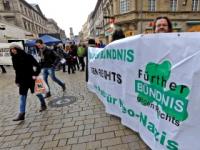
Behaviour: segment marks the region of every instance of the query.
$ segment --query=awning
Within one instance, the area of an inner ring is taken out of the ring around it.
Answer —
[[[200,32],[200,25],[195,25],[193,26],[186,31],[188,32]]]
[[[60,43],[62,43],[62,41],[58,39],[48,35],[44,35],[39,38],[42,39],[45,44],[48,45],[52,45]],[[35,46],[36,39],[32,39],[34,40],[29,40],[24,44],[29,47]]]
[[[186,24],[191,25],[200,25],[200,21],[187,21]]]

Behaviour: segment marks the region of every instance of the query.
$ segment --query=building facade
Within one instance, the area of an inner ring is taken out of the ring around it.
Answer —
[[[198,21],[200,24],[200,1],[198,0],[114,0],[114,11],[115,9],[114,15],[116,19],[116,26],[121,26],[125,32],[126,36],[142,33],[147,33],[152,32],[152,28],[154,19],[159,16],[165,16],[169,17],[172,22],[174,32],[175,31],[179,31],[183,32],[186,31],[190,31],[193,26],[198,24]]]
[[[4,42],[2,43],[8,42],[8,40],[17,39],[15,40],[20,39],[27,39],[27,37],[32,37],[33,33],[25,30],[24,29],[17,26],[16,25],[8,24],[4,22],[0,22],[0,42]]]
[[[31,32],[30,34],[26,35],[23,37],[17,37],[20,38],[36,38],[38,33],[43,33],[48,32],[47,24],[47,20],[42,13],[38,5],[32,5],[28,4],[25,0],[1,0],[0,3],[0,21],[6,23],[5,25],[8,24],[15,26],[24,30],[25,31]],[[5,27],[5,35],[7,31],[7,27]]]
[[[51,19],[48,19],[47,26],[47,27],[49,31],[49,32],[54,33],[59,33],[60,31],[60,29],[57,24],[55,20]]]
[[[35,4],[30,4],[28,3],[24,0],[1,0],[0,3],[0,22],[1,22],[0,26],[4,26],[5,27],[4,34],[5,35],[9,33],[7,26],[8,25],[13,26],[13,31],[15,28],[19,28],[22,30],[16,30],[16,32],[19,36],[16,38],[20,39],[26,39],[37,38],[39,33],[40,34],[51,33],[56,33],[60,34],[61,30],[63,35],[63,31],[58,27],[56,22],[52,19],[48,19],[45,17],[40,9],[39,5]],[[0,36],[1,40],[6,40],[5,36]],[[17,32],[21,32],[23,30],[26,34],[22,36],[22,34]],[[17,37],[14,35],[9,35],[9,37],[15,38]],[[67,36],[63,37],[66,38],[66,37]]]
[[[98,23],[104,25],[100,32],[104,33],[105,42],[110,43],[112,34],[115,29],[120,28],[125,32],[125,36],[130,36],[143,33],[152,33],[153,22],[156,17],[161,16],[165,16],[169,17],[172,22],[173,28],[174,31],[179,32],[196,31],[200,31],[200,0],[101,0],[101,2],[98,0],[95,9],[93,16],[99,16],[97,17],[93,17],[94,21],[94,33],[99,32],[96,27],[95,19],[102,20],[98,18],[103,18],[103,22]],[[95,37],[98,38],[103,38],[101,37],[96,34]],[[102,9],[102,14],[101,11],[98,9]]]
[[[87,43],[87,42],[89,38],[90,35],[89,34],[88,19],[82,27],[82,30],[79,34],[80,39],[80,43],[88,44]]]

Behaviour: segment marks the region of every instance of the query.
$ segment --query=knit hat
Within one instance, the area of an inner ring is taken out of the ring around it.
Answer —
[[[17,42],[14,42],[10,43],[9,49],[16,48],[23,50],[23,47],[21,43]]]
[[[61,43],[60,43],[56,46],[59,48],[63,48],[63,44]]]

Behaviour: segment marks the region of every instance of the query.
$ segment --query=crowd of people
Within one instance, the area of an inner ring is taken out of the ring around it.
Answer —
[[[22,47],[14,43],[10,47],[10,52],[12,59],[12,61],[16,76],[15,81],[16,84],[19,88],[19,113],[17,117],[12,121],[21,121],[25,119],[26,104],[28,91],[30,89],[31,93],[34,93],[35,81],[40,73],[41,74],[45,83],[47,84],[48,90],[45,94],[41,93],[36,95],[40,101],[41,106],[39,111],[41,112],[46,110],[47,108],[45,101],[46,98],[51,97],[51,88],[48,82],[48,76],[50,76],[52,80],[60,86],[64,93],[66,89],[65,83],[60,79],[56,75],[55,71],[62,69],[64,73],[66,65],[68,66],[68,74],[73,73],[77,70],[84,71],[85,69],[85,63],[84,58],[86,55],[86,45],[76,45],[72,43],[64,48],[64,45],[60,43],[56,45],[52,46],[46,46],[44,42],[40,39],[36,39],[35,45],[37,52],[36,51],[37,56],[34,56],[25,52]]]
[[[40,102],[41,107],[39,111],[41,112],[46,110],[47,106],[45,100],[47,98],[51,96],[51,89],[48,83],[48,76],[50,76],[52,80],[60,86],[64,93],[66,89],[65,83],[60,79],[56,76],[55,71],[62,69],[63,72],[66,72],[66,65],[68,68],[67,70],[68,74],[74,74],[77,70],[82,71],[86,71],[86,81],[88,81],[88,71],[87,67],[88,65],[87,50],[87,46],[103,48],[107,46],[101,41],[97,44],[94,39],[88,39],[88,45],[81,44],[77,45],[71,43],[68,45],[58,44],[50,47],[46,46],[44,42],[39,38],[35,43],[35,47],[37,51],[37,56],[34,56],[25,52],[21,46],[15,44],[11,44],[10,48],[10,52],[12,59],[12,61],[16,76],[15,81],[16,84],[19,88],[19,113],[17,117],[12,121],[19,121],[25,119],[26,105],[26,101],[29,88],[31,92],[34,93],[35,80],[36,80],[38,75],[42,74],[44,81],[48,85],[48,90],[45,95],[41,94],[36,95]],[[153,29],[154,33],[163,33],[172,32],[172,24],[170,20],[166,17],[157,17],[154,22],[154,26]],[[126,37],[121,29],[114,30],[112,37],[112,42]],[[0,65],[1,69],[2,69],[2,73],[6,73],[6,70],[3,65]]]

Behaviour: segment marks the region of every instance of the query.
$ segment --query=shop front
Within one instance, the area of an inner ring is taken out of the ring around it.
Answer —
[[[187,26],[187,32],[200,32],[200,21],[188,21],[186,22]]]

